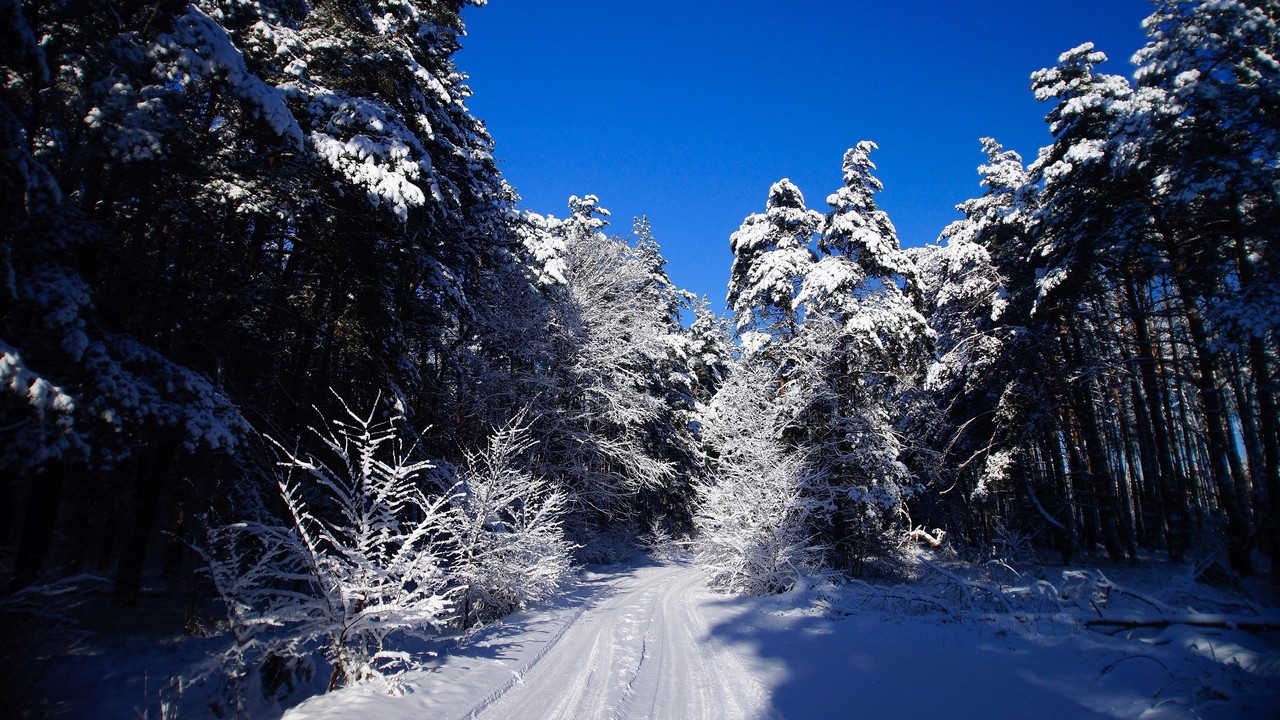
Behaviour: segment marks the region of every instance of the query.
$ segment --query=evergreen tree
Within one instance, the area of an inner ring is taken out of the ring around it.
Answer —
[[[1249,486],[1257,484],[1268,499],[1271,519],[1280,493],[1280,425],[1277,421],[1277,373],[1280,284],[1274,253],[1280,145],[1280,72],[1273,59],[1280,51],[1280,10],[1269,2],[1161,2],[1143,25],[1151,40],[1134,57],[1142,110],[1123,136],[1124,170],[1143,177],[1151,215],[1151,266],[1168,268],[1183,307],[1197,365],[1197,385],[1204,414],[1213,476],[1227,517],[1233,567],[1247,571],[1251,528],[1246,516],[1251,505]],[[1219,378],[1237,375],[1237,367],[1247,368],[1250,381],[1233,399],[1223,392]],[[1269,548],[1274,581],[1280,582],[1280,525],[1270,522]],[[1231,429],[1232,404],[1247,435],[1244,445],[1253,452],[1247,459],[1235,457],[1239,445]]]
[[[455,351],[476,326],[472,298],[489,292],[479,284],[522,272],[509,231],[511,193],[496,172],[487,134],[465,107],[467,92],[450,59],[462,29],[458,1],[388,2],[374,8],[326,3],[120,3],[91,6],[71,1],[4,5],[8,82],[3,99],[7,216],[27,219],[5,228],[5,261],[12,271],[2,318],[7,367],[20,368],[22,397],[43,378],[63,411],[42,416],[7,394],[6,496],[27,507],[22,526],[22,576],[30,577],[45,559],[116,572],[118,601],[130,604],[155,530],[163,523],[178,537],[191,535],[189,506],[207,504],[230,478],[252,478],[269,460],[253,452],[229,453],[251,422],[285,435],[301,427],[310,403],[328,404],[328,385],[345,385],[358,402],[389,386],[421,424],[451,425],[465,381]],[[73,526],[66,546],[46,549],[58,515]],[[94,513],[92,499],[103,493],[120,499],[110,513]],[[443,436],[436,450],[457,456],[457,437]],[[93,545],[113,548],[111,557],[93,557]],[[75,431],[49,433],[56,420]],[[172,542],[168,555],[181,558],[181,543]],[[75,478],[65,487],[48,473]]]
[[[782,179],[770,188],[765,212],[751,214],[730,238],[730,247],[734,255],[728,294],[728,305],[736,320],[737,330],[749,347],[762,346],[772,341],[784,342],[798,335],[802,317],[796,296],[815,259],[811,244],[821,222],[821,215],[805,207],[803,195],[790,181]]]
[[[898,427],[902,419],[896,408],[914,391],[929,350],[931,333],[915,302],[920,296],[913,262],[900,249],[891,221],[876,206],[872,195],[881,187],[868,156],[875,144],[864,142],[845,153],[843,186],[827,199],[833,210],[824,218],[805,208],[800,191],[784,179],[771,188],[766,213],[750,215],[730,240],[735,256],[729,296],[748,364],[761,363],[770,371],[756,370],[750,377],[767,378],[772,387],[759,389],[772,403],[769,432],[784,455],[795,455],[807,469],[801,494],[818,509],[805,514],[810,532],[824,549],[823,563],[835,570],[858,572],[893,555],[896,534],[906,520],[905,498],[916,490],[914,480],[901,460],[902,442]]]

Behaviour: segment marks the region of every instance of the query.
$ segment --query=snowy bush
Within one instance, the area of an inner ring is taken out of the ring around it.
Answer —
[[[659,561],[671,561],[680,559],[686,554],[680,543],[660,518],[654,518],[650,525],[649,530],[641,536],[641,545],[649,554],[652,559]]]
[[[436,465],[413,458],[400,439],[401,415],[377,421],[378,407],[361,416],[343,402],[343,417],[311,432],[319,442],[319,453],[290,449],[273,440],[282,455],[279,489],[287,515],[284,524],[248,521],[209,528],[206,554],[213,582],[225,602],[233,644],[222,655],[226,697],[239,715],[313,673],[310,655],[318,645],[333,668],[327,688],[368,679],[396,688],[395,674],[415,666],[412,656],[386,646],[392,633],[418,636],[457,623],[467,626],[496,618],[553,594],[571,570],[571,546],[560,527],[567,503],[566,494],[527,470],[527,454],[534,444],[520,416],[494,434],[481,452],[469,454],[455,484],[429,498],[423,489]]]
[[[492,436],[482,452],[468,454],[456,501],[458,517],[458,563],[454,573],[463,590],[462,625],[466,627],[504,615],[553,594],[571,570],[571,544],[565,539],[561,524],[567,505],[567,496],[544,479],[530,473],[524,458],[535,443],[519,416]]]
[[[817,566],[818,554],[808,535],[808,517],[814,509],[801,492],[809,478],[805,464],[796,457],[769,457],[771,448],[764,448],[760,461],[734,462],[722,468],[717,477],[704,483],[700,490],[701,505],[696,521],[700,536],[696,546],[697,559],[708,569],[711,584],[733,591],[756,595],[774,594],[787,591]]]
[[[210,529],[207,555],[213,580],[225,602],[236,645],[227,652],[232,693],[240,703],[257,688],[256,669],[267,661],[293,663],[318,642],[333,668],[328,687],[363,679],[386,679],[390,670],[410,664],[407,654],[387,651],[383,643],[392,632],[419,633],[442,625],[450,619],[449,545],[450,495],[428,498],[419,485],[431,463],[411,460],[398,432],[399,416],[377,422],[377,406],[364,417],[343,403],[344,415],[324,430],[311,428],[324,450],[319,454],[289,449],[277,442],[283,457],[279,487],[288,515],[283,527],[259,522],[242,522]]]
[[[776,376],[767,364],[749,361],[739,365],[708,407],[703,408],[701,419],[704,440],[719,450],[710,476],[698,483],[697,539],[694,548],[698,562],[709,568],[710,583],[731,591],[758,595],[784,592],[821,565],[821,550],[812,539],[814,520],[827,512],[811,492],[821,478],[814,476],[812,467],[799,453],[790,453],[776,438],[776,407],[772,402]]]

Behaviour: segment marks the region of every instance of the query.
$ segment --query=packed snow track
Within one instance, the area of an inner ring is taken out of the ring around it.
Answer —
[[[703,572],[683,564],[636,568],[634,574],[613,584],[613,591],[597,598],[508,690],[475,708],[472,717],[499,720],[688,718],[770,718],[768,694],[732,654],[710,635],[710,621],[699,611],[705,607],[707,591]]]

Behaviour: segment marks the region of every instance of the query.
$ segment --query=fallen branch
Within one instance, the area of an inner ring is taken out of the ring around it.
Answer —
[[[936,549],[941,546],[947,534],[945,530],[939,528],[935,528],[932,535],[927,531],[922,526],[912,530],[907,536],[909,540],[914,541],[923,542]]]
[[[903,588],[893,588],[886,586],[874,586],[859,579],[852,579],[850,584],[860,586],[866,590],[867,594],[862,598],[867,601],[882,601],[895,600],[908,605],[915,603],[933,606],[950,616],[959,617],[959,613],[940,599],[909,591]],[[850,614],[827,603],[821,603],[827,606],[829,611]]]
[[[1013,607],[1007,595],[999,589],[984,583],[966,579],[947,569],[942,567],[922,555],[919,560],[925,565],[955,584],[963,591],[965,598],[970,606],[975,605],[972,590],[981,590],[987,593],[1007,611],[1012,611]]]
[[[1171,608],[1164,603],[1152,597],[1117,584],[1113,582],[1099,571],[1096,571],[1098,578],[1095,585],[1105,590],[1112,591],[1123,594],[1149,604],[1158,611],[1164,613],[1170,612]]]

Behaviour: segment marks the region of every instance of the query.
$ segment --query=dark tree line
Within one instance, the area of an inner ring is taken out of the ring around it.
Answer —
[[[514,193],[496,170],[489,134],[465,107],[468,91],[451,58],[463,32],[460,0],[368,2],[112,2],[6,0],[0,4],[0,63],[3,67],[0,262],[0,557],[11,587],[78,572],[108,576],[118,605],[134,604],[144,574],[181,579],[196,560],[184,547],[204,536],[201,523],[280,514],[274,451],[260,436],[289,442],[340,409],[335,392],[353,407],[367,408],[380,396],[422,436],[416,451],[447,468],[484,448],[490,434],[524,412],[536,433],[533,470],[572,494],[571,536],[619,532],[653,522],[687,528],[689,483],[699,456],[688,424],[697,372],[693,336],[678,325],[679,309],[691,301],[667,280],[656,244],[644,225],[634,242],[606,235],[595,199],[575,201],[567,220],[517,213]]]
[[[1035,96],[1052,105],[1046,118],[1054,139],[1029,166],[994,141],[984,140],[989,162],[981,168],[986,194],[960,206],[966,217],[943,232],[947,243],[916,254],[927,274],[933,327],[940,333],[939,359],[929,380],[940,410],[929,429],[940,481],[955,487],[930,510],[975,542],[988,542],[998,523],[1018,523],[1066,557],[1098,548],[1116,560],[1164,549],[1176,561],[1198,546],[1221,538],[1232,569],[1249,574],[1255,549],[1271,557],[1272,577],[1280,580],[1280,525],[1274,522],[1280,495],[1277,389],[1280,280],[1276,264],[1280,167],[1280,74],[1275,66],[1280,12],[1272,2],[1162,2],[1145,24],[1150,41],[1136,56],[1134,81],[1094,70],[1105,57],[1087,44],[1063,54],[1058,66],[1033,74]]]

